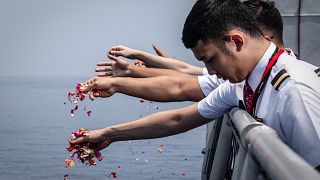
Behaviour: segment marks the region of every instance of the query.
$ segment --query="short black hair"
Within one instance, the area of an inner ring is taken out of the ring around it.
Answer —
[[[251,11],[246,7],[238,0],[198,0],[193,7],[190,12],[185,22],[182,34],[182,40],[186,48],[194,48],[199,40],[201,40],[206,43],[206,42],[213,41],[221,50],[225,51],[224,38],[227,32],[233,29],[238,29],[248,34],[253,37],[262,38],[262,33]]]
[[[244,5],[250,9],[253,13],[255,18],[261,29],[265,29],[272,32],[274,35],[277,41],[283,44],[283,23],[281,15],[279,11],[275,6],[275,4],[273,1],[255,0],[248,0],[243,2]]]

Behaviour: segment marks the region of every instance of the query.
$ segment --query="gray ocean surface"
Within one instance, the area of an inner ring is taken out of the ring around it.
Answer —
[[[94,167],[88,167],[76,160],[76,166],[66,169],[64,167],[64,160],[69,156],[65,148],[68,147],[67,139],[72,132],[84,127],[91,130],[137,119],[142,116],[165,110],[183,107],[191,104],[190,102],[176,103],[159,103],[146,101],[141,104],[140,99],[118,94],[106,99],[98,99],[93,102],[87,99],[79,104],[79,108],[74,117],[70,117],[70,111],[74,106],[67,101],[67,93],[75,88],[77,83],[86,79],[78,77],[70,78],[44,78],[14,77],[8,78],[0,77],[0,138],[1,142],[0,151],[0,180],[8,180],[62,179],[65,174],[69,174],[69,180],[100,179],[111,179],[110,172],[117,172],[117,179],[132,179],[136,180],[153,179],[200,179],[203,156],[201,152],[205,145],[205,127],[203,126],[185,133],[165,138],[146,140],[119,142],[113,144],[102,152],[105,158]],[[83,106],[92,111],[91,117],[86,116]],[[162,154],[155,150],[163,144]]]

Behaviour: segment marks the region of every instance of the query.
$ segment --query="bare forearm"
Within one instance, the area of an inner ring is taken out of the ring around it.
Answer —
[[[178,71],[182,73],[193,75],[203,75],[202,68],[198,67],[192,65],[179,60],[169,58],[165,57],[157,56],[146,52],[140,51],[138,51],[137,58],[143,61],[150,67],[161,68],[170,69]]]
[[[197,104],[184,108],[176,110],[162,112],[154,114],[138,120],[110,127],[104,129],[105,133],[105,137],[111,138],[113,142],[118,141],[132,140],[143,139],[148,139],[164,137],[184,132],[202,125],[208,122],[208,120],[204,118],[198,113],[197,108]]]
[[[152,68],[148,68],[131,65],[129,67],[130,76],[132,77],[141,78],[155,77],[160,76],[165,76],[182,77],[189,77],[190,75],[174,70],[168,69]]]
[[[149,78],[115,78],[113,84],[117,92],[137,97],[154,101],[162,102],[181,101],[200,101],[204,96],[198,83],[197,78],[192,76],[188,78],[169,77],[165,76]]]

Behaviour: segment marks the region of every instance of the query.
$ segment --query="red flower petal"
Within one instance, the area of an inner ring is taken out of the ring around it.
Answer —
[[[82,102],[85,98],[85,94],[83,93],[79,93],[79,97]]]
[[[71,116],[75,116],[74,115],[75,110],[73,109],[71,109]]]
[[[81,137],[80,132],[73,132],[73,133],[76,137],[80,137],[80,135]]]
[[[81,84],[77,84],[76,89],[78,91],[80,91]]]
[[[87,114],[90,118],[91,112],[91,111],[87,111]]]
[[[71,98],[69,97],[74,96],[74,93],[70,92],[68,92],[68,97]]]
[[[95,166],[96,164],[94,160],[89,160],[89,165],[91,166]]]
[[[111,172],[111,174],[113,178],[117,178],[116,172]]]
[[[75,149],[73,148],[75,147],[71,146],[65,149],[70,152],[71,152],[71,151]]]

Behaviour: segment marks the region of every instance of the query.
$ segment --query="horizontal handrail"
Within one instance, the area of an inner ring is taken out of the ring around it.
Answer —
[[[320,174],[311,166],[306,162],[292,150],[282,141],[280,139],[274,130],[267,126],[257,122],[246,112],[237,108],[233,108],[228,114],[230,120],[233,125],[239,136],[240,142],[247,151],[249,151],[250,155],[259,163],[266,173],[267,176],[271,179],[277,179],[281,180],[286,179],[290,180],[295,179],[300,179],[309,180],[320,179]]]

